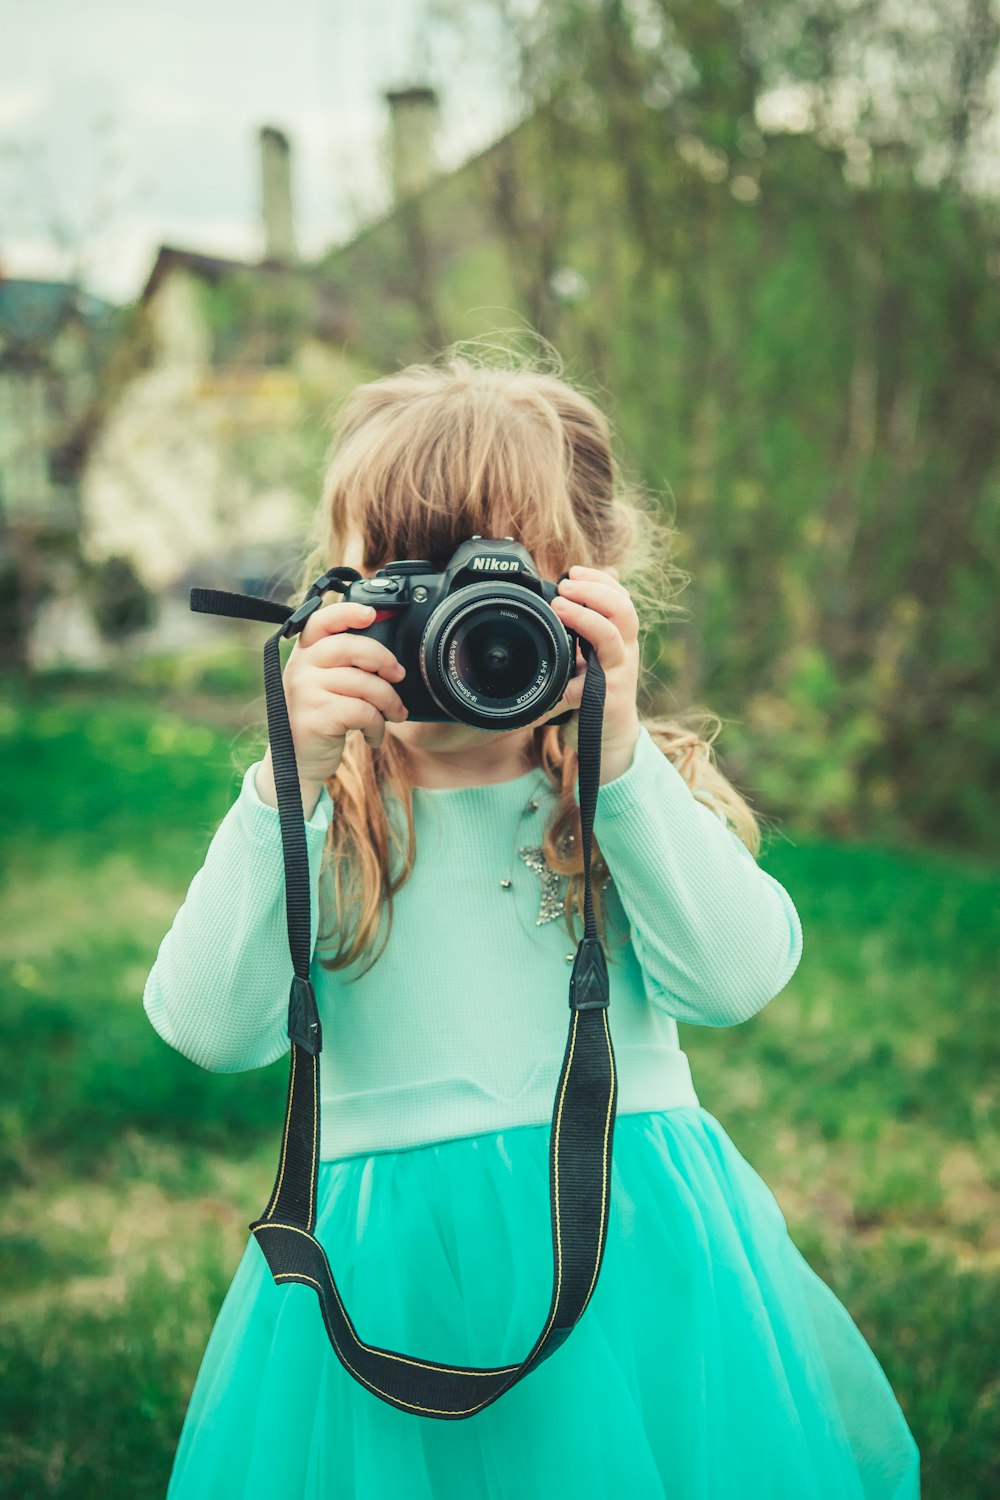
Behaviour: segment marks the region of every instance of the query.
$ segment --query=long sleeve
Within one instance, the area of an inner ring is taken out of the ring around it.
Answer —
[[[804,944],[797,910],[784,887],[758,865],[751,852],[712,808],[693,794],[684,778],[642,725],[629,768],[599,789],[593,829],[630,927],[630,938],[643,973],[646,996],[678,1021],[713,1027],[735,1026],[751,1018],[785,987],[798,965]]]
[[[201,1067],[214,1072],[237,1072],[268,1065],[288,1050],[287,1007],[293,969],[287,938],[284,871],[279,812],[261,799],[254,783],[259,761],[247,768],[239,795],[219,827],[161,946],[144,988],[143,1005],[151,1024],[166,1042]],[[317,936],[317,890],[323,845],[333,811],[333,802],[325,786],[305,829],[310,874],[312,954]]]

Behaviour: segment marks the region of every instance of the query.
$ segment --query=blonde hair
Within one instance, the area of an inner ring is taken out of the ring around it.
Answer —
[[[364,538],[362,570],[367,576],[390,560],[419,557],[442,569],[458,545],[472,535],[513,537],[527,549],[544,579],[554,581],[573,563],[618,572],[644,627],[681,608],[671,601],[690,577],[671,561],[675,529],[653,510],[638,487],[625,485],[613,456],[610,423],[590,398],[563,378],[562,362],[549,344],[535,357],[480,341],[465,341],[424,362],[356,387],[335,414],[320,504],[315,512],[300,588],[291,603],[300,603],[313,579],[341,560],[352,528]],[[326,785],[336,806],[324,854],[321,890],[332,877],[333,893],[319,904],[336,915],[332,929],[318,932],[316,956],[331,971],[350,966],[374,949],[385,906],[388,918],[384,941],[364,971],[375,964],[391,934],[393,898],[412,872],[416,853],[410,751],[388,729],[376,750],[358,733],[349,736],[339,768]],[[722,724],[716,715],[690,709],[672,718],[639,716],[652,737],[696,794],[712,802],[756,857],[761,834],[753,811],[716,767],[713,742]],[[562,726],[542,725],[533,733],[532,763],[544,769],[558,794],[542,842],[550,868],[569,877],[563,914],[574,945],[574,916],[583,924],[584,879],[576,752],[565,744]],[[609,872],[595,836],[592,843],[592,890],[598,929],[607,941],[602,885]],[[386,792],[397,798],[405,814],[406,845],[387,814]],[[321,956],[319,943],[340,935],[333,957]],[[345,930],[348,907],[357,915],[349,932]]]

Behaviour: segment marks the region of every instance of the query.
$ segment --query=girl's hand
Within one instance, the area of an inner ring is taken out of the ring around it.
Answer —
[[[283,682],[300,781],[320,786],[336,773],[343,754],[347,732],[357,728],[373,748],[382,744],[387,720],[404,721],[409,714],[394,686],[406,673],[387,646],[358,632],[371,624],[375,611],[358,603],[338,602],[318,608],[307,620],[284,667]]]
[[[640,657],[638,616],[627,589],[617,581],[616,570],[606,571],[575,565],[569,569],[570,578],[562,581],[552,607],[567,627],[591,643],[606,677],[601,759],[601,785],[619,777],[631,763],[640,730],[637,702]],[[577,656],[578,671],[568,685],[563,698],[540,723],[569,709],[579,710],[587,667],[578,647]],[[563,729],[567,747],[577,750],[578,713]]]

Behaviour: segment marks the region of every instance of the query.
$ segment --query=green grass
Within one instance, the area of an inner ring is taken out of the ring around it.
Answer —
[[[157,949],[259,742],[259,655],[225,661],[160,665],[132,673],[128,685],[69,676],[27,688],[8,682],[0,711],[0,825],[5,830],[0,919],[0,1180],[6,1204],[0,1254],[5,1293],[0,1342],[0,1397],[6,1417],[0,1448],[0,1494],[36,1497],[160,1498],[203,1346],[256,1216],[270,1192],[287,1065],[231,1077],[202,1072],[163,1044],[143,1016],[140,993]],[[745,1026],[721,1030],[681,1027],[700,1097],[776,1195],[798,1247],[850,1310],[885,1369],[921,1448],[925,1498],[977,1500],[999,1486],[1000,1124],[995,1086],[1000,1049],[996,1016],[997,870],[972,857],[805,843],[784,829],[761,861],[793,894],[806,931],[803,962],[787,989]]]

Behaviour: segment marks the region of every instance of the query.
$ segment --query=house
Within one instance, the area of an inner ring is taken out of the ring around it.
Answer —
[[[406,88],[389,92],[389,165],[394,197],[388,213],[311,266],[297,260],[291,210],[290,151],[287,139],[271,126],[260,131],[264,257],[254,265],[162,245],[124,331],[95,409],[83,476],[85,553],[91,559],[125,554],[151,589],[180,595],[192,581],[256,591],[286,585],[298,559],[303,523],[319,492],[330,408],[348,388],[406,360],[428,355],[451,338],[496,326],[497,307],[480,309],[482,286],[493,288],[504,321],[519,318],[521,305],[542,325],[542,313],[523,292],[525,256],[506,254],[496,228],[516,196],[508,177],[519,168],[511,154],[524,127],[448,174],[437,171],[435,161],[436,95],[429,88]]]
[[[290,215],[289,147],[282,133],[267,127],[262,132],[265,255],[255,264],[162,245],[122,335],[95,408],[83,477],[83,549],[91,561],[114,554],[127,556],[150,590],[184,592],[190,579],[255,590],[268,581],[273,585],[296,556],[305,508],[314,497],[322,463],[325,416],[331,402],[369,368],[353,352],[358,332],[346,293],[330,286],[317,269],[296,260]]]
[[[297,576],[304,522],[320,485],[328,413],[337,396],[374,371],[359,353],[359,325],[347,292],[297,257],[291,213],[290,145],[281,131],[265,126],[260,133],[264,253],[257,263],[161,244],[138,299],[122,313],[97,379],[81,394],[72,449],[79,496],[72,518],[84,574],[113,559],[124,559],[155,600],[156,622],[129,642],[105,641],[97,631],[79,567],[64,569],[36,611],[28,655],[34,667],[103,665],[127,650],[162,652],[205,639],[220,623],[189,611],[189,590],[193,583],[286,597]],[[39,445],[32,437],[30,448],[38,463]]]
[[[190,618],[187,593],[192,582],[285,596],[298,571],[304,524],[319,493],[330,409],[350,387],[408,359],[426,356],[451,338],[497,326],[522,317],[519,308],[544,327],[544,311],[524,288],[536,269],[521,247],[509,254],[501,232],[509,216],[523,220],[527,173],[518,157],[524,125],[450,173],[439,172],[436,162],[437,99],[432,89],[417,87],[388,92],[388,163],[394,201],[386,214],[312,265],[298,259],[292,218],[291,155],[287,137],[269,125],[260,131],[263,257],[254,264],[161,245],[137,303],[129,311],[91,412],[82,478],[84,555],[91,561],[123,555],[175,619],[174,643],[204,624]],[[482,309],[482,287],[492,288],[494,305]],[[539,225],[517,225],[547,243]]]

